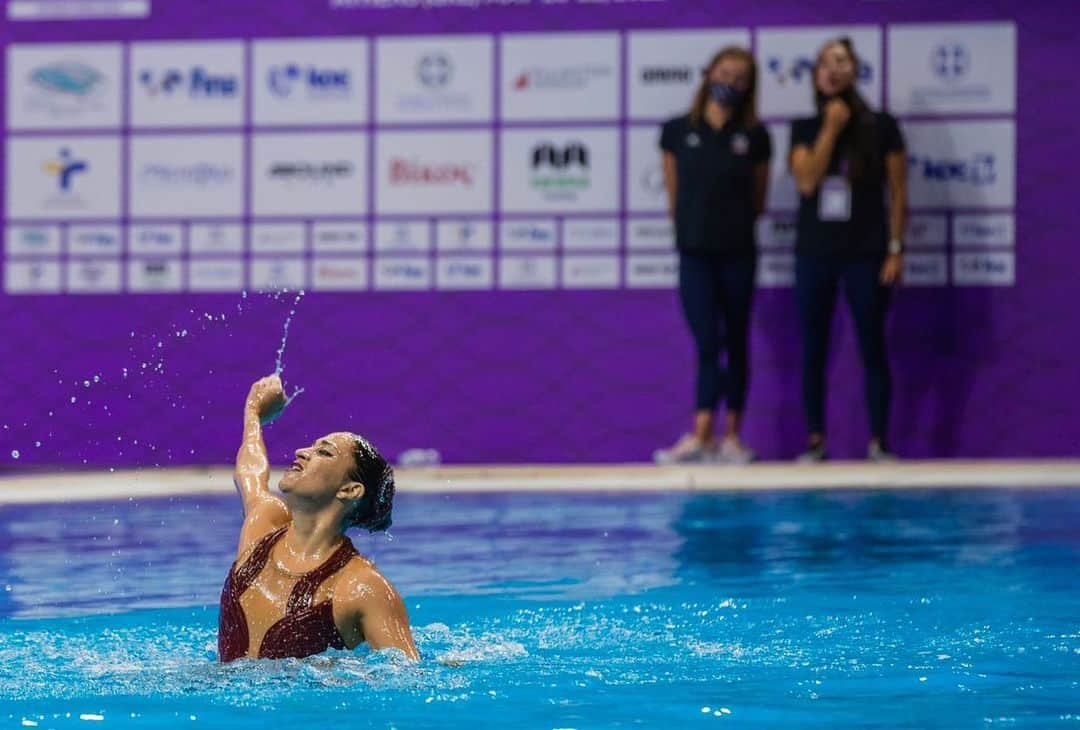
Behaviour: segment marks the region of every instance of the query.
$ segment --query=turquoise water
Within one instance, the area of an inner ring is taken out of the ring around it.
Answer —
[[[536,728],[661,727],[1080,727],[1080,491],[923,491],[901,492],[794,492],[745,495],[400,495],[393,537],[356,537],[405,595],[424,663],[402,666],[392,655],[339,652],[301,660],[215,663],[217,598],[235,546],[240,507],[234,498],[207,497],[0,508],[0,727],[288,727],[329,720],[331,727],[509,727]]]

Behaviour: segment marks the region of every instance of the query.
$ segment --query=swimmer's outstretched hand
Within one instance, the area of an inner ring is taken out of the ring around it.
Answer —
[[[282,382],[279,375],[275,374],[258,379],[250,388],[246,402],[246,407],[254,411],[258,416],[261,423],[265,425],[276,419],[282,411],[286,403]]]

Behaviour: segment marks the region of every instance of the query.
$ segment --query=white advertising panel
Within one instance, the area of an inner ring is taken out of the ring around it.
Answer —
[[[1014,113],[1016,106],[1016,25],[1010,22],[987,23],[913,24],[895,24],[888,27],[889,89],[889,108],[895,114],[990,113]]]
[[[909,164],[908,172],[910,205],[914,208],[995,207],[1012,207],[1015,202],[1015,121],[909,122],[903,125],[906,139]]]
[[[615,212],[618,207],[618,131],[614,129],[578,128],[504,130],[501,135],[500,173],[500,192],[501,207],[504,212]]]
[[[244,207],[244,193],[243,138],[238,134],[207,134],[203,135],[134,135],[130,142],[129,171],[130,211],[134,217],[175,217],[192,218],[242,215]]]
[[[384,123],[403,123],[489,121],[493,116],[493,94],[494,44],[491,36],[462,36],[381,37],[376,41],[377,97],[377,119]]]
[[[122,64],[121,44],[115,43],[82,43],[78,44],[14,44],[7,47],[7,121],[9,129],[58,129],[119,127],[121,122]]]
[[[245,84],[243,43],[236,41],[218,41],[192,42],[133,42],[130,52],[129,87],[132,125],[138,127],[237,126],[243,124]]]
[[[254,123],[263,126],[296,125],[360,124],[368,121],[368,41],[362,38],[321,38],[309,39],[258,40],[253,43],[252,87]]]
[[[489,131],[445,131],[437,133],[425,132],[400,131],[378,133],[376,140],[376,209],[381,214],[481,213],[490,211],[492,206],[492,137]]]
[[[756,55],[759,69],[759,97],[761,114],[766,117],[783,116],[809,116],[814,113],[812,76],[818,53],[826,42],[842,37],[850,37],[859,60],[857,75],[857,88],[872,108],[880,108],[882,103],[882,69],[881,30],[875,26],[816,26],[799,28],[762,28],[757,31]]]
[[[367,136],[356,132],[310,132],[296,133],[255,134],[252,143],[253,206],[255,214],[261,216],[363,214],[367,207]]]
[[[502,119],[509,120],[615,120],[619,114],[620,65],[619,60],[619,36],[615,33],[558,33],[554,34],[511,34],[502,36],[500,94]]]
[[[9,137],[7,141],[6,168],[6,214],[9,219],[67,219],[118,218],[120,213],[120,142],[118,137]]]
[[[629,128],[627,135],[628,154],[627,173],[627,201],[629,210],[635,213],[668,212],[668,201],[662,165],[662,151],[659,146],[660,130],[658,126],[640,127]]]
[[[693,96],[701,82],[709,61],[718,51],[729,46],[750,49],[750,34],[748,29],[717,28],[713,29],[657,31],[631,31],[628,35],[628,61],[629,117],[636,119],[662,119],[688,113]]]

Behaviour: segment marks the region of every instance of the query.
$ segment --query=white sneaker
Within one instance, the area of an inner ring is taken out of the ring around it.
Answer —
[[[739,465],[747,464],[753,462],[756,458],[755,452],[747,447],[736,437],[723,439],[716,453],[716,460],[720,463]]]
[[[653,455],[654,460],[657,464],[700,463],[712,460],[717,451],[717,445],[715,441],[706,443],[701,442],[692,434],[686,434],[670,448],[656,450]]]

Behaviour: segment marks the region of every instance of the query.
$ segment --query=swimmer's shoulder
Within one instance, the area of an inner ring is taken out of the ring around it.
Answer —
[[[358,607],[375,602],[400,600],[395,588],[370,559],[357,553],[340,571],[334,591],[336,597]]]

